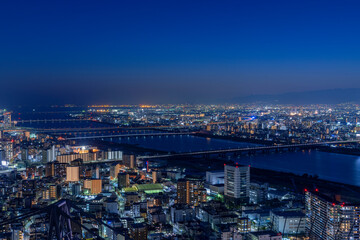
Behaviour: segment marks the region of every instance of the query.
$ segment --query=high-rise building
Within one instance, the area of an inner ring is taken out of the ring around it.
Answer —
[[[99,166],[96,166],[93,170],[93,175],[92,173],[93,176],[92,177],[96,179],[99,179],[100,177],[100,170]]]
[[[122,166],[118,163],[115,163],[111,165],[110,168],[110,177],[111,179],[115,179],[117,176],[120,170],[120,166]]]
[[[82,184],[76,183],[72,185],[72,195],[76,196],[81,194],[81,185]]]
[[[102,180],[100,179],[92,179],[91,182],[91,194],[96,195],[94,194],[98,194],[102,192]]]
[[[177,183],[177,203],[182,204],[186,204],[187,202],[187,183],[186,179],[179,179]]]
[[[112,160],[116,159],[118,160],[122,160],[123,158],[123,152],[121,151],[113,151],[109,150],[106,152],[104,152],[104,159]]]
[[[197,206],[200,202],[206,202],[206,191],[203,187],[203,183],[201,181],[190,179],[179,179],[177,183],[177,203],[180,204],[188,204]]]
[[[131,169],[135,168],[136,161],[135,159],[135,155],[125,155],[123,156],[124,164],[125,166]]]
[[[152,171],[152,177],[153,183],[157,183],[160,179],[160,173],[157,171]]]
[[[127,187],[129,187],[130,184],[129,175],[128,173],[118,173],[118,188],[121,189]]]
[[[54,144],[51,148],[46,150],[46,159],[43,159],[43,161],[44,163],[49,162],[55,161],[56,159],[56,150]],[[43,158],[45,155],[44,153]]]
[[[50,199],[56,199],[58,198],[57,185],[53,184],[49,185],[49,191]]]
[[[359,225],[360,225],[360,205],[347,204],[339,202],[326,195],[320,193],[317,189],[316,191],[306,191],[305,195],[306,215],[306,231],[310,239],[327,239],[331,240],[342,239],[360,239]]]
[[[7,142],[6,142],[4,147],[5,149],[5,158],[10,161],[11,159],[12,161],[13,155],[13,142],[11,141]]]
[[[4,128],[10,128],[12,125],[11,114],[10,112],[6,112],[5,114],[4,112],[4,120],[3,124]]]
[[[77,166],[67,166],[66,169],[66,181],[69,182],[78,182],[80,180],[79,173],[79,168],[81,167]]]
[[[248,166],[237,165],[233,166],[229,165],[225,165],[224,170],[224,192],[225,198],[236,201],[237,202],[248,202],[249,200],[250,182],[250,167]]]
[[[60,163],[56,161],[49,163],[46,164],[45,171],[45,176],[47,177],[51,176],[64,177],[66,176],[66,170],[67,164],[63,163]]]

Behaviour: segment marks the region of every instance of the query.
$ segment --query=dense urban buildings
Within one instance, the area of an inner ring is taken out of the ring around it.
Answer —
[[[0,218],[0,239],[45,239],[51,228],[54,217],[50,212],[41,212],[50,207],[66,204],[69,208],[70,219],[81,224],[71,223],[71,233],[81,239],[92,238],[97,235],[105,239],[243,239],[359,239],[359,188],[354,186],[325,181],[314,175],[266,171],[243,163],[248,159],[253,162],[262,157],[268,159],[291,154],[303,155],[310,152],[343,155],[358,154],[358,117],[360,109],[356,104],[329,106],[316,105],[306,106],[191,105],[151,106],[93,106],[82,108],[77,112],[65,106],[61,120],[67,127],[58,127],[58,119],[38,120],[24,120],[12,117],[16,112],[2,111],[1,132],[0,206],[3,213]],[[288,172],[296,172],[296,167]],[[294,161],[290,157],[285,161]]]

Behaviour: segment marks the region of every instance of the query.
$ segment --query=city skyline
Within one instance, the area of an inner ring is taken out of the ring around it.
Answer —
[[[0,3],[0,155],[0,240],[78,240],[82,239],[125,240],[332,240],[344,239],[360,240],[360,44],[360,34],[358,30],[360,3],[353,1],[233,1],[180,1],[176,0],[142,1],[29,1],[19,0]]]
[[[122,103],[213,102],[252,95],[276,94],[344,88],[360,88],[358,64],[360,59],[360,50],[357,43],[360,37],[356,30],[359,17],[357,13],[359,4],[355,2],[334,2],[324,1],[299,3],[284,1],[272,3],[266,1],[250,2],[229,1],[223,4],[215,1],[195,2],[116,2],[98,3],[94,1],[61,3],[44,1],[35,3],[22,1],[18,4],[9,2],[1,4],[1,19],[4,24],[0,28],[3,36],[0,40],[2,48],[0,60],[0,77],[4,91],[0,98],[2,104],[47,103],[55,104],[74,103]]]

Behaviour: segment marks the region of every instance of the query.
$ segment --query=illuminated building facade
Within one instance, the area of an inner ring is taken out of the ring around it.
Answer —
[[[179,179],[177,183],[177,203],[180,204],[188,204],[196,206],[201,202],[206,202],[206,190],[204,189],[201,181],[183,179]]]
[[[360,206],[350,205],[336,201],[325,195],[321,194],[317,191],[311,192],[307,190],[305,194],[306,220],[306,231],[310,239],[327,239],[331,240],[342,239],[360,239],[359,227],[360,221]]]
[[[136,160],[135,161],[135,156],[133,155],[124,155],[123,161],[124,159],[124,165],[129,168],[131,169],[135,168]]]
[[[224,193],[225,197],[236,201],[248,202],[249,198],[250,186],[250,167],[248,166],[237,165],[233,166],[229,165],[225,165],[224,170]]]
[[[88,180],[84,180],[84,189],[88,189],[92,195],[94,195],[98,194],[102,192],[102,180],[100,179],[86,179]]]
[[[70,166],[66,167],[66,181],[69,182],[78,182],[80,179],[79,174],[80,176],[80,172],[79,168],[81,167],[77,166]]]

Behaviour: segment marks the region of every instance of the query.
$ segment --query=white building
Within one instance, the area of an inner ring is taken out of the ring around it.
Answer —
[[[305,214],[299,211],[271,211],[270,213],[270,217],[272,224],[273,230],[277,232],[281,232],[283,234],[292,234],[290,235],[304,234],[305,232],[306,221]]]
[[[224,193],[225,197],[232,199],[244,201],[248,201],[249,197],[250,187],[250,168],[249,166],[237,165],[233,166],[229,165],[225,165],[224,172],[225,172],[224,185]]]
[[[224,184],[224,171],[207,171],[206,174],[206,182],[212,185],[220,184]]]

